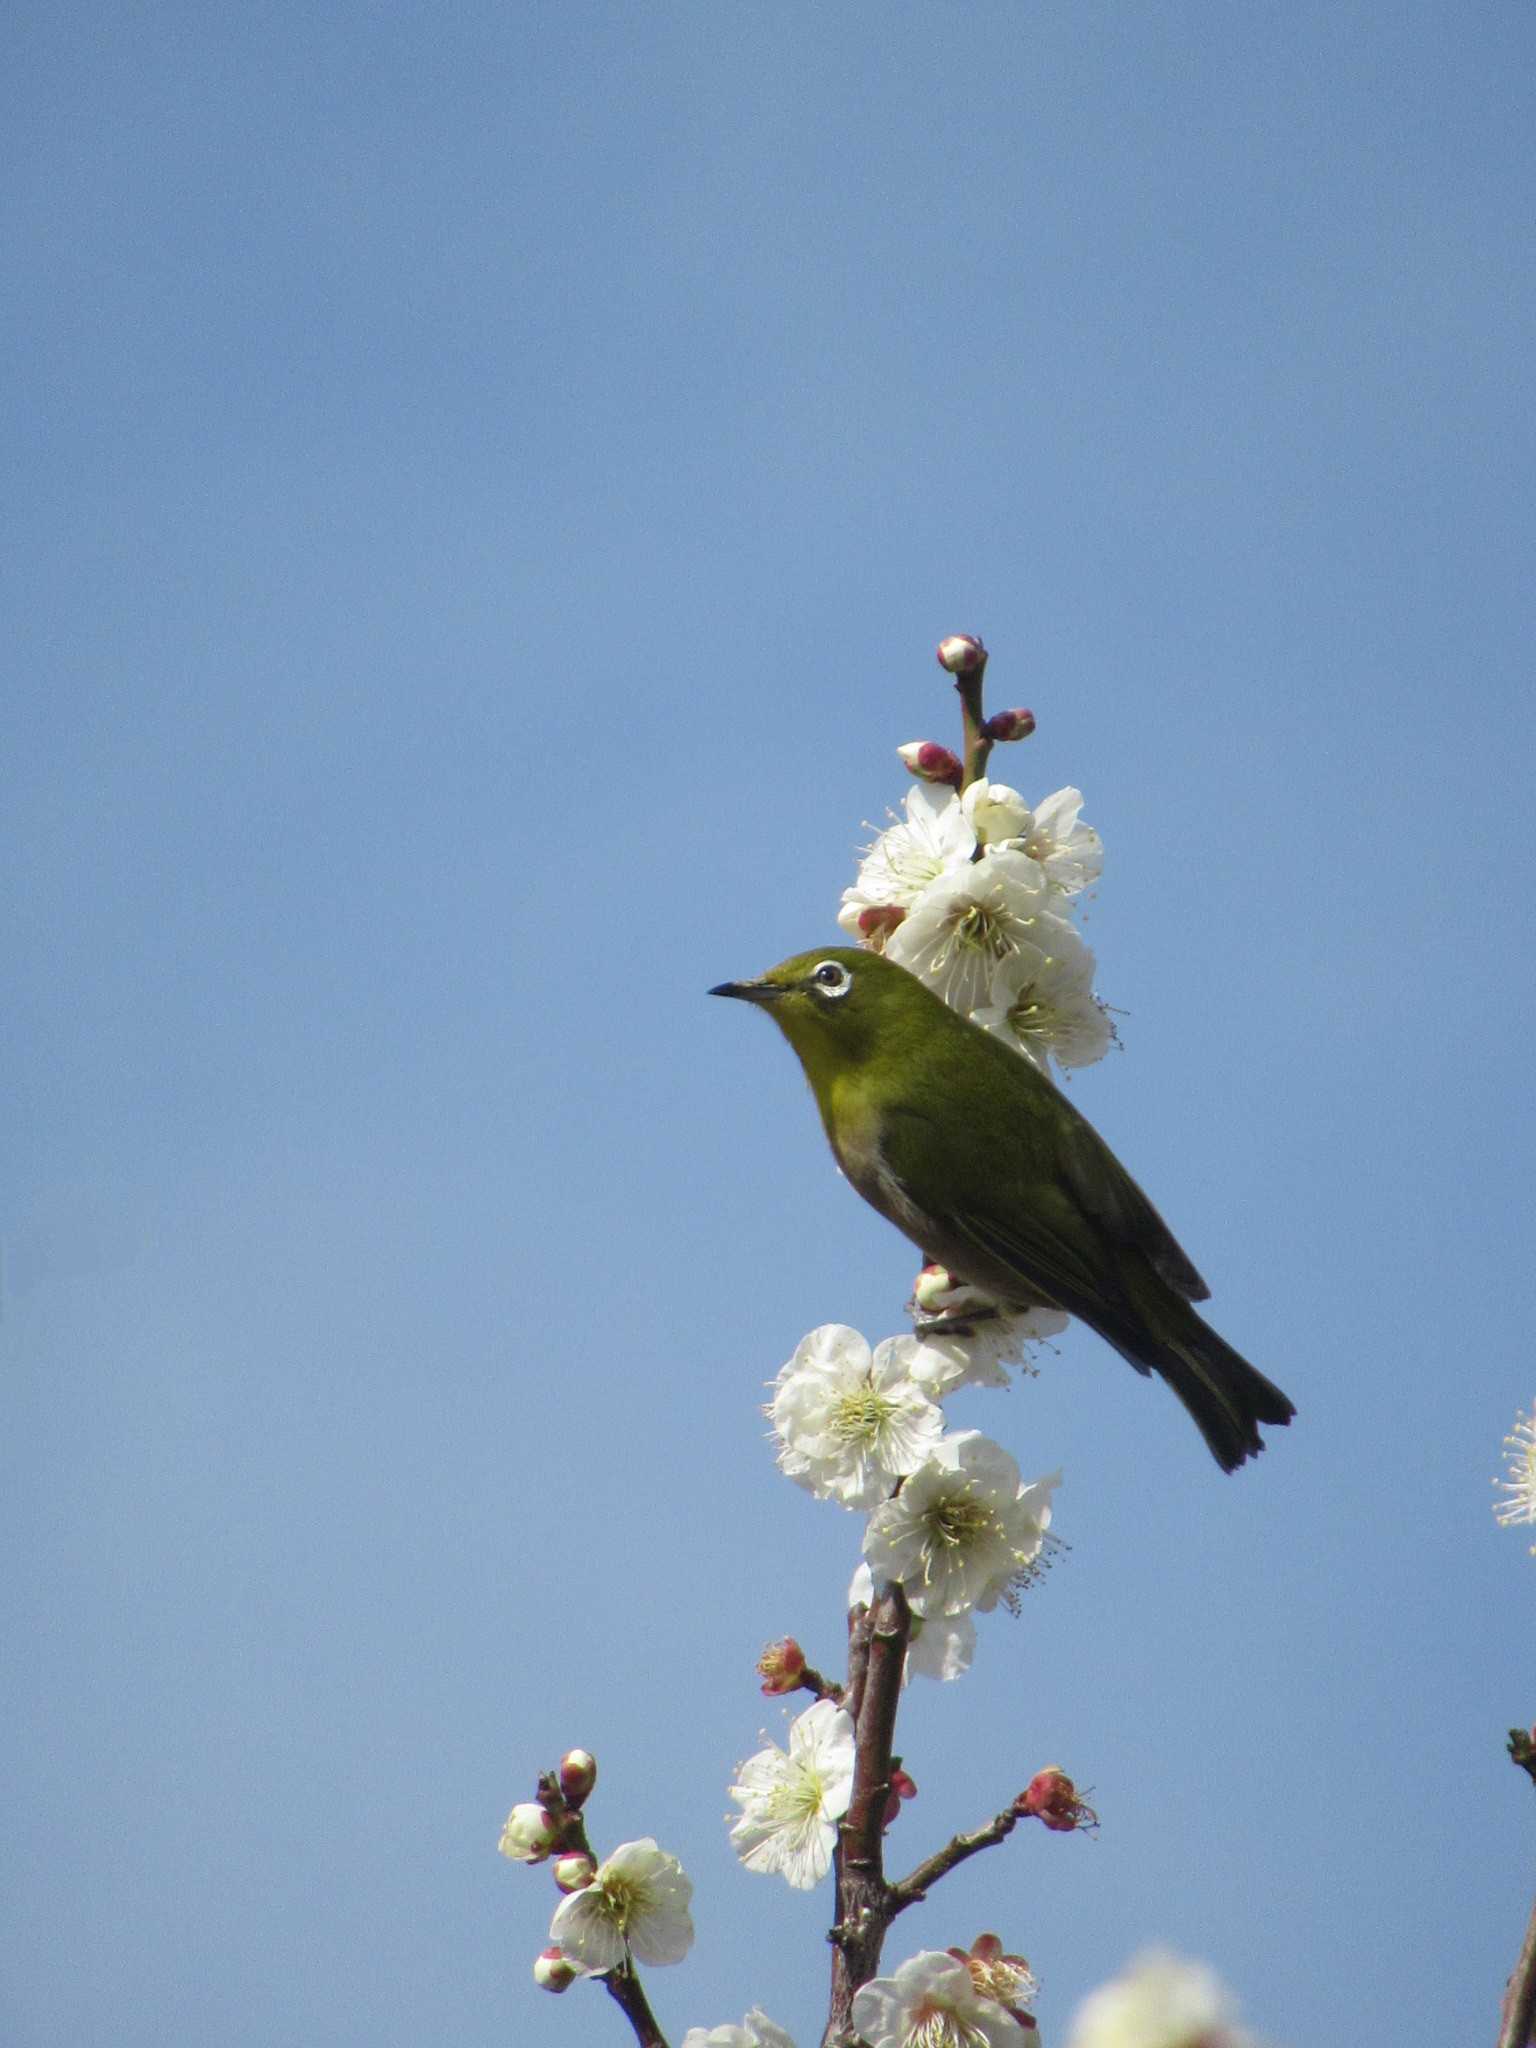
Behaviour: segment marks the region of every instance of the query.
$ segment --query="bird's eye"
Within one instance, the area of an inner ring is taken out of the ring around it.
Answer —
[[[851,987],[853,978],[849,970],[839,962],[828,960],[818,964],[812,972],[811,980],[818,990],[829,997],[839,997],[846,994]]]

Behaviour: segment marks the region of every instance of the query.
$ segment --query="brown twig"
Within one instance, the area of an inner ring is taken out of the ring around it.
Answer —
[[[855,1716],[855,1769],[849,1808],[841,1824],[836,1859],[838,1920],[829,1937],[834,1947],[829,2014],[823,2048],[853,2041],[851,2016],[854,1994],[877,1973],[884,1937],[892,1915],[883,1870],[883,1834],[891,1790],[891,1753],[911,1622],[907,1601],[899,1585],[879,1587],[872,1607],[852,1617],[848,1698]]]
[[[601,1981],[630,2022],[641,2048],[668,2048],[668,2044],[650,2007],[632,1962],[628,1962],[602,1976]]]
[[[848,1617],[849,1639],[849,1656],[847,1680],[844,1692],[843,1705],[857,1725],[860,1711],[868,1663],[871,1609],[860,1604],[851,1609]]]
[[[1536,1904],[1533,1904],[1519,1955],[1505,1991],[1497,2048],[1528,2048],[1536,2039]],[[1509,1734],[1508,1748],[1512,1763],[1528,1774],[1536,1786],[1536,1730],[1512,1729]]]
[[[1536,2038],[1536,1904],[1533,1904],[1519,1956],[1507,1988],[1503,2005],[1497,2048],[1527,2048]]]
[[[955,688],[960,699],[963,731],[962,790],[983,777],[993,741],[985,734],[982,695],[987,653],[983,649],[975,666],[955,675]]]
[[[866,1674],[856,1722],[855,1774],[849,1807],[839,1832],[845,1866],[852,1870],[879,1870],[886,1809],[890,1794],[891,1752],[911,1621],[906,1596],[898,1584],[881,1587],[870,1612]]]
[[[967,1834],[957,1834],[944,1847],[921,1863],[906,1877],[890,1887],[887,1895],[892,1916],[921,1901],[930,1887],[951,1870],[981,1851],[1003,1842],[1018,1824],[1021,1816],[1011,1805],[979,1828]]]
[[[801,1675],[797,1689],[812,1692],[817,1699],[830,1699],[842,1705],[845,1698],[845,1687],[829,1679],[813,1667],[807,1665]]]

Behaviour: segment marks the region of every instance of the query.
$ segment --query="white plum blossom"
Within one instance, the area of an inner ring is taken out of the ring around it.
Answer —
[[[723,2024],[712,2028],[692,2027],[683,2036],[681,2048],[796,2048],[789,2034],[770,2020],[756,2007],[744,2016],[742,2024]]]
[[[865,1532],[864,1553],[875,1576],[902,1584],[913,1612],[924,1617],[958,1616],[974,1608],[989,1612],[1000,1599],[1011,1605],[1035,1574],[1051,1517],[1050,1497],[1060,1474],[1024,1486],[1012,1456],[981,1433],[970,1429],[947,1436],[932,1457],[905,1481],[899,1494],[876,1509]]]
[[[976,837],[952,788],[917,782],[906,795],[905,818],[878,835],[865,854],[855,885],[845,891],[837,922],[854,937],[864,937],[858,919],[864,910],[880,906],[907,910],[930,884],[946,873],[967,867],[976,849]]]
[[[963,1310],[949,1311],[922,1324],[915,1340],[918,1348],[908,1364],[912,1378],[939,1398],[965,1384],[1003,1388],[1011,1384],[1005,1368],[1012,1364],[1028,1374],[1036,1371],[1028,1347],[1049,1341],[1067,1328],[1071,1317],[1058,1309],[1038,1306],[1016,1312],[991,1309],[967,1322]],[[952,1318],[956,1326],[952,1331],[942,1326]]]
[[[745,1761],[729,1794],[743,1809],[730,1834],[738,1855],[749,1870],[780,1874],[795,1888],[809,1889],[829,1870],[838,1822],[848,1808],[854,1769],[854,1731],[851,1716],[832,1700],[819,1700],[790,1724],[788,1753],[771,1744]]]
[[[1099,878],[1103,862],[1102,840],[1094,829],[1079,821],[1083,800],[1081,791],[1068,786],[1041,800],[1023,836],[1025,852],[1040,863],[1052,888],[1067,896],[1077,895]]]
[[[1036,2037],[998,2003],[978,1992],[967,1964],[944,1952],[928,1951],[902,1962],[892,1977],[874,1979],[857,1991],[851,2012],[854,2030],[872,2048],[1021,2048]]]
[[[920,1466],[943,1436],[943,1417],[930,1392],[913,1376],[912,1361],[919,1347],[913,1337],[886,1338],[872,1351],[860,1333],[845,1325],[826,1324],[807,1335],[778,1375],[768,1412],[779,1444],[779,1463],[786,1474],[818,1497],[834,1499],[850,1509],[869,1509],[891,1493],[896,1480]]]
[[[964,1015],[992,1001],[991,990],[999,967],[1025,943],[1049,950],[1047,934],[1059,921],[1048,908],[1044,870],[1020,850],[995,850],[981,861],[943,875],[926,888],[885,943],[887,957],[906,967]]]
[[[913,1616],[909,1639],[906,1670],[907,1676],[922,1676],[946,1683],[963,1676],[974,1660],[977,1636],[974,1620],[969,1613],[956,1616]]]
[[[978,779],[958,799],[979,843],[989,850],[1010,847],[1024,852],[1041,866],[1051,888],[1064,896],[1076,896],[1098,879],[1102,869],[1103,851],[1099,834],[1080,820],[1083,794],[1071,786],[1053,793],[1032,810],[1019,793],[1008,785]]]
[[[920,782],[907,794],[905,819],[895,822],[866,849],[855,885],[845,891],[837,921],[857,940],[908,968],[958,1011],[973,1018],[1047,1072],[1052,1059],[1066,1071],[1100,1059],[1114,1039],[1113,1027],[1092,990],[1094,959],[1071,922],[1071,901],[1099,877],[1104,853],[1098,834],[1081,820],[1082,793],[1072,786],[1057,790],[1032,809],[1015,788],[978,777],[962,793],[944,782]]]
[[[971,1019],[1048,1072],[1052,1056],[1067,1071],[1100,1060],[1114,1041],[1114,1029],[1103,1006],[1093,995],[1094,956],[1073,926],[1059,919],[1038,922],[1032,938],[1019,941],[1009,956],[999,962],[991,982],[987,1001],[973,1010]]]
[[[1033,814],[1018,792],[1005,784],[980,779],[970,784],[960,797],[960,805],[979,843],[989,846],[1012,841],[1022,842],[1033,825]]]
[[[1252,2037],[1240,2029],[1231,1998],[1209,1967],[1157,1950],[1139,1955],[1122,1975],[1092,1992],[1075,2013],[1068,2048],[1252,2048]]]
[[[564,1898],[552,1917],[549,1938],[568,1957],[597,1973],[616,1968],[630,1957],[655,1966],[681,1961],[693,1943],[694,1931],[688,1907],[693,1888],[676,1857],[660,1850],[652,1837],[621,1845],[599,1865],[590,1884]]]

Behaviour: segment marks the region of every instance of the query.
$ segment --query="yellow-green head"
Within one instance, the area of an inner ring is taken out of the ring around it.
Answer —
[[[749,1001],[766,1009],[795,1050],[820,1101],[834,1079],[874,1060],[913,1050],[937,1011],[959,1023],[953,1012],[907,970],[859,948],[833,947],[791,956],[756,979],[718,984],[709,993]]]

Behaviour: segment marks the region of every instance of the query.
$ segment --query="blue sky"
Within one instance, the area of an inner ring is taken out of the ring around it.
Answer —
[[[921,1791],[892,1838],[899,1870],[1057,1760],[1094,1788],[1100,1839],[1028,1835],[966,1867],[898,1928],[890,1959],[995,1927],[1038,1968],[1048,2041],[1082,1993],[1152,1939],[1210,1959],[1272,2042],[1488,2039],[1530,1899],[1533,1813],[1501,1737],[1536,1714],[1536,1559],[1488,1513],[1501,1436],[1536,1395],[1530,1307],[1532,196],[1533,24],[1520,6],[808,6],[24,8],[11,19],[4,91],[6,608],[3,1432],[5,1828],[0,2010],[15,2048],[621,2041],[617,2014],[530,1986],[554,1888],[494,1854],[504,1811],[569,1743],[597,1751],[599,1844],[656,1834],[696,1878],[698,1946],[650,1987],[672,2036],[761,2004],[807,2047],[819,2029],[827,1904],[740,1871],[721,1825],[732,1768],[779,1719],[752,1683],[758,1646],[788,1629],[833,1663],[858,1525],[778,1478],[762,1437],[762,1384],[816,1322],[899,1329],[910,1250],[836,1180],[786,1048],[705,988],[827,938],[864,829],[905,793],[896,743],[955,730],[933,642],[965,628],[992,646],[991,702],[1031,704],[1040,732],[1007,762],[1028,795],[1077,782],[1108,855],[1089,930],[1126,1047],[1072,1086],[1212,1281],[1216,1324],[1296,1399],[1299,1419],[1256,1465],[1223,1479],[1175,1402],[1078,1331],[1034,1383],[965,1408],[1035,1473],[1061,1465],[1065,1561],[1016,1621],[991,1617],[970,1679],[911,1692],[900,1743]]]

